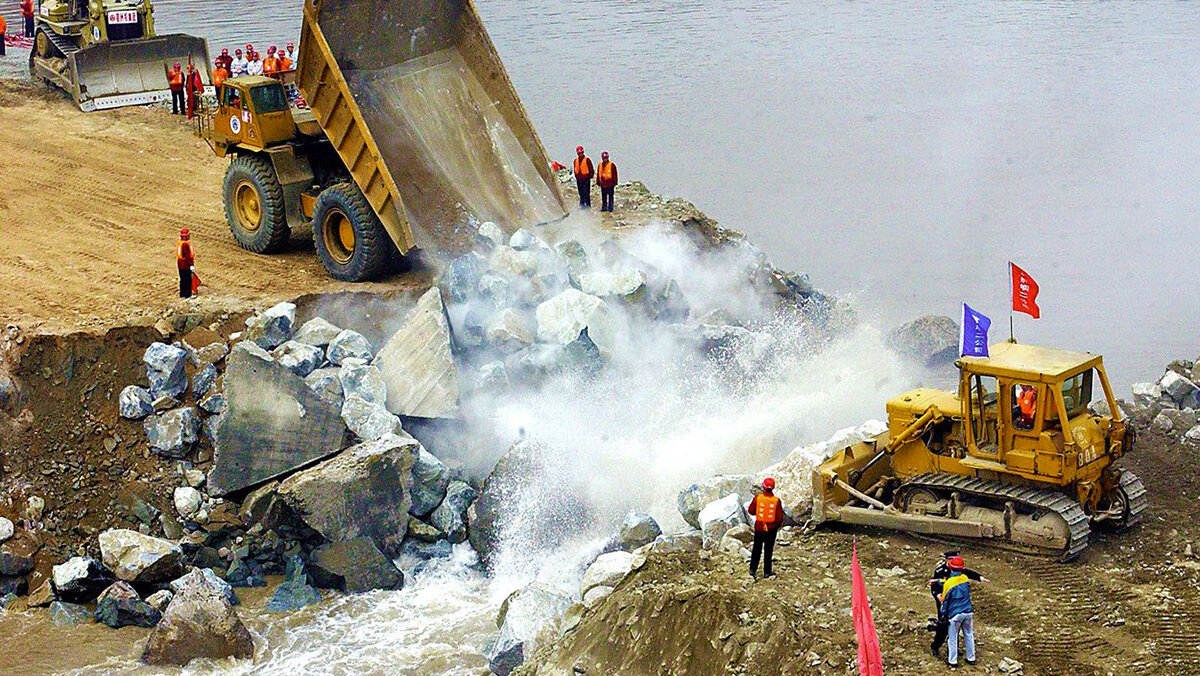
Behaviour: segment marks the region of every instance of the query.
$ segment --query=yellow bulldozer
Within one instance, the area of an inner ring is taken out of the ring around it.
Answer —
[[[566,210],[547,156],[471,0],[393,0],[306,0],[296,72],[280,77],[247,76],[227,80],[218,88],[215,108],[204,119],[200,132],[219,156],[231,158],[223,184],[227,222],[239,246],[256,253],[276,253],[287,243],[294,227],[311,226],[317,255],[332,277],[347,281],[366,281],[378,277],[395,261],[416,247],[445,251],[463,248],[470,239],[471,221],[492,221],[510,230],[560,219]]]
[[[976,539],[1009,549],[1067,560],[1075,558],[1088,546],[1091,526],[1124,529],[1139,522],[1148,505],[1148,494],[1137,476],[1113,464],[1135,446],[1134,428],[1120,414],[1100,356],[1012,343],[990,346],[990,356],[960,358],[958,393],[919,388],[888,402],[888,432],[835,452],[812,473],[814,520],[890,528],[949,539]],[[1096,395],[1110,413],[1098,416],[1088,407]]]
[[[151,103],[170,99],[167,70],[174,62],[195,64],[205,85],[211,84],[207,45],[202,38],[181,34],[157,36],[154,29],[153,6],[150,0],[40,0],[35,16],[35,38],[29,61],[30,75],[67,91],[84,112]]]

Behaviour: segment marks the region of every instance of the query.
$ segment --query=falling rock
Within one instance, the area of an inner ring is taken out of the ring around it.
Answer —
[[[347,329],[342,331],[329,343],[326,354],[328,361],[336,365],[342,365],[345,359],[352,358],[367,361],[371,360],[373,353],[372,348],[368,340],[361,334],[352,330]]]
[[[199,400],[206,396],[215,385],[219,375],[217,368],[212,364],[207,364],[198,371],[192,378],[192,391],[194,400]]]
[[[716,547],[720,542],[726,531],[735,526],[746,524],[749,520],[738,493],[732,493],[722,498],[711,502],[702,509],[698,518],[706,547]]]
[[[329,367],[315,370],[306,377],[304,381],[307,386],[325,400],[340,409],[344,396],[339,374],[341,369],[337,367]]]
[[[584,293],[599,297],[627,297],[632,296],[645,287],[646,277],[642,271],[635,268],[625,268],[614,272],[604,271],[598,271],[582,274],[578,279],[580,290]]]
[[[291,340],[284,343],[273,350],[272,355],[277,363],[303,378],[319,367],[325,361],[325,352],[321,348]]]
[[[442,532],[450,542],[457,544],[467,540],[467,511],[470,506],[478,497],[478,492],[467,483],[459,481],[452,481],[446,491],[445,498],[441,503],[432,513],[430,518],[432,525]]]
[[[59,599],[73,603],[89,603],[114,582],[112,575],[98,562],[88,557],[76,556],[61,564],[53,566],[52,571],[53,585]]]
[[[513,309],[509,308],[501,311],[489,322],[485,333],[487,342],[503,354],[511,354],[517,352],[534,342],[533,333],[526,327],[525,322],[520,313]]]
[[[1170,433],[1174,427],[1174,421],[1164,412],[1159,413],[1152,421],[1152,426],[1155,431],[1165,434]]]
[[[601,586],[616,587],[632,569],[634,555],[623,551],[617,551],[604,554],[597,558],[588,568],[581,581],[580,594],[585,594],[592,588]]]
[[[592,609],[601,601],[610,595],[615,590],[611,587],[605,586],[597,586],[589,590],[582,598],[584,606],[588,609]]]
[[[957,321],[948,317],[931,315],[919,318],[895,329],[889,333],[885,342],[890,349],[909,359],[932,367],[952,363],[958,356],[959,340],[961,331]]]
[[[210,568],[192,568],[188,573],[170,582],[170,592],[174,594],[180,593],[188,586],[198,584],[207,585],[219,590],[230,604],[235,606],[240,604],[240,600],[231,584],[219,576]]]
[[[370,538],[362,537],[345,541],[333,542],[322,546],[313,552],[311,565],[309,570],[318,587],[343,591],[350,593],[359,593],[380,589],[400,589],[404,583],[404,574],[376,546]]]
[[[185,519],[189,520],[193,519],[200,510],[203,504],[204,498],[202,493],[193,487],[184,486],[175,488],[173,495],[173,500],[176,511]]]
[[[567,610],[572,604],[572,599],[560,591],[548,585],[534,582],[510,594],[502,604],[496,620],[501,633],[485,653],[494,674],[508,674],[524,661],[524,656],[533,654],[537,648],[556,635]]]
[[[342,388],[343,396],[347,399],[356,397],[371,403],[385,405],[387,398],[387,388],[382,375],[377,367],[360,358],[345,358],[337,375]]]
[[[475,374],[474,387],[475,391],[494,392],[502,392],[507,390],[511,385],[504,361],[494,361],[480,366]]]
[[[617,539],[616,544],[621,550],[631,552],[647,544],[654,542],[662,533],[661,529],[655,519],[648,514],[636,512],[630,512],[623,521]]]
[[[132,420],[140,420],[154,413],[153,398],[148,390],[138,386],[132,385],[124,388],[121,392],[118,399],[118,407],[121,417]]]
[[[192,407],[182,407],[147,418],[143,424],[150,450],[161,456],[176,459],[183,459],[198,440],[201,424],[201,420]]]
[[[166,395],[179,399],[187,389],[188,383],[185,371],[187,359],[187,352],[177,347],[155,341],[144,353],[143,361],[146,367],[150,385],[149,391],[153,400]]]
[[[421,446],[416,440],[406,434],[395,436],[391,435],[352,447],[310,469],[296,473],[281,483],[277,494],[295,515],[327,540],[334,542],[369,536],[387,553],[394,553],[406,532],[411,504],[412,468]]]
[[[295,319],[296,306],[289,302],[283,302],[276,305],[259,315],[246,320],[246,328],[242,334],[242,338],[253,342],[265,350],[272,350],[281,345],[291,338]]]
[[[479,279],[486,267],[486,260],[478,252],[470,252],[457,258],[448,266],[443,274],[441,287],[443,291],[452,301],[460,303],[465,302],[469,299],[472,290],[478,286]]]
[[[340,410],[309,388],[301,378],[278,364],[258,358],[246,351],[235,349],[229,358],[225,378],[226,411],[220,417],[214,447],[214,466],[208,477],[209,494],[217,496],[256,485],[337,452],[342,447],[346,432]]]
[[[67,602],[57,601],[50,603],[49,614],[52,625],[60,627],[73,627],[93,622],[93,616],[86,606]]]
[[[504,232],[496,223],[489,221],[482,222],[478,229],[478,234],[483,242],[492,246],[497,246],[502,245],[508,239]]]
[[[351,396],[345,400],[342,406],[341,413],[342,420],[350,431],[361,440],[368,441],[375,440],[388,435],[399,435],[402,431],[402,425],[400,419],[389,411],[382,405],[365,400],[356,396]]]
[[[296,332],[293,338],[295,342],[318,348],[323,350],[341,333],[342,329],[320,317],[316,317],[304,323]]]
[[[102,592],[97,600],[94,616],[97,621],[115,629],[127,626],[135,626],[148,628],[156,626],[163,615],[160,611],[141,599],[136,590],[126,582],[116,582]]]
[[[137,584],[152,584],[166,582],[179,576],[183,570],[183,551],[177,543],[153,537],[129,529],[110,529],[100,534],[99,542],[104,566],[113,571],[117,579]]]
[[[146,664],[186,666],[192,659],[205,658],[215,660],[231,657],[241,659],[253,657],[254,644],[250,633],[231,604],[220,589],[202,580],[184,588],[173,596],[160,621],[148,638],[141,658]]]
[[[525,228],[519,228],[512,236],[509,241],[509,247],[518,251],[524,251],[534,249],[543,249],[548,247],[536,234]]]
[[[677,499],[677,508],[686,523],[695,528],[700,528],[700,512],[709,503],[736,491],[743,503],[748,503],[754,496],[753,476],[749,475],[718,475],[692,485],[679,492]]]
[[[433,511],[445,498],[450,479],[450,472],[446,465],[422,447],[418,452],[412,468],[412,505],[409,512],[414,516],[422,517]]]
[[[391,336],[375,360],[387,387],[387,408],[396,415],[426,418],[455,418],[459,412],[459,382],[451,347],[451,336],[445,310],[439,290],[435,287],[424,294],[405,318],[399,330]]]
[[[309,583],[309,577],[302,559],[299,555],[293,555],[288,559],[286,568],[285,579],[276,589],[266,606],[266,610],[272,612],[288,612],[319,603],[322,599],[321,592]]]
[[[607,306],[601,299],[574,289],[569,289],[538,305],[536,312],[538,341],[564,346],[575,342],[586,329],[589,338],[602,352],[611,351],[615,343],[616,330]]]
[[[536,273],[538,266],[538,259],[535,253],[528,251],[518,251],[508,246],[498,246],[493,251],[489,258],[488,264],[492,271],[515,278],[532,276]]]

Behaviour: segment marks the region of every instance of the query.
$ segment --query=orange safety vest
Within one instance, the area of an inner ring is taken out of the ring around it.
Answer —
[[[588,179],[592,178],[594,171],[593,166],[590,159],[585,156],[582,158],[576,157],[574,164],[574,172],[577,178],[581,178]]]
[[[184,270],[188,269],[194,265],[194,257],[190,242],[182,240],[178,243],[177,250],[177,266],[179,270]]]
[[[1033,388],[1027,388],[1020,396],[1018,400],[1019,405],[1022,415],[1029,418],[1033,417],[1036,411],[1036,390]]]
[[[602,161],[599,166],[597,180],[601,187],[615,187],[617,180],[617,171],[615,163],[610,161],[606,162]]]
[[[219,67],[213,71],[212,79],[214,87],[218,87],[222,85],[225,80],[229,77],[229,74],[224,67]]]
[[[6,21],[2,15],[0,15],[0,35],[7,33],[7,25]]]
[[[278,58],[274,57],[267,57],[263,62],[263,66],[264,74],[270,75],[279,72],[280,68],[280,62]]]
[[[280,71],[289,71],[293,69],[293,60],[285,56],[280,58]]]
[[[777,521],[780,505],[780,498],[763,493],[758,495],[755,500],[756,508],[755,516],[757,524],[765,526],[773,524]]]
[[[24,18],[32,18],[34,15],[34,11],[33,4],[32,0],[22,0],[21,5],[21,13]]]
[[[184,73],[180,70],[171,70],[169,76],[169,84],[171,89],[177,90],[182,89],[184,78]]]

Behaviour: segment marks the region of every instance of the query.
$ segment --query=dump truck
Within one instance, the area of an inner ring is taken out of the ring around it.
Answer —
[[[956,362],[959,372],[957,393],[921,388],[903,394],[887,403],[888,431],[835,452],[812,472],[813,516],[817,522],[838,522],[903,530],[941,538],[977,540],[1013,550],[1067,560],[1077,557],[1088,545],[1091,527],[1127,528],[1139,522],[1148,506],[1148,495],[1139,478],[1114,464],[1133,449],[1136,436],[1131,422],[1123,418],[1112,391],[1101,356],[1007,342],[989,347],[989,357],[963,357]],[[1094,395],[1102,405],[1091,408]]]
[[[469,247],[475,223],[491,221],[511,230],[557,220],[567,213],[550,162],[474,6],[469,0],[306,0],[296,70],[284,77],[242,77],[226,80],[218,90],[216,103],[201,132],[218,156],[230,158],[223,191],[227,223],[240,247],[264,255],[282,250],[296,227],[311,226],[315,251],[332,278],[348,281],[373,280],[416,247],[437,252],[455,252]]]
[[[84,112],[157,102],[170,99],[167,72],[172,63],[195,64],[206,86],[211,83],[208,48],[205,39],[183,34],[157,36],[154,29],[153,6],[150,0],[41,0],[35,18],[35,38],[29,61],[30,75],[67,91]]]

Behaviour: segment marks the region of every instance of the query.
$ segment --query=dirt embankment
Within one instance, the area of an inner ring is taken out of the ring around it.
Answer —
[[[944,674],[945,650],[940,659],[930,656],[924,624],[933,611],[925,580],[945,544],[893,533],[823,529],[813,533],[791,532],[791,542],[777,549],[776,579],[751,584],[743,563],[720,553],[655,555],[558,642],[539,652],[521,672],[526,676],[565,676],[577,673],[634,676],[670,673],[674,676],[855,674],[856,646],[850,614],[850,551],[856,535],[888,674]],[[996,673],[1003,657],[1023,663],[1025,675],[1083,676],[1200,674],[1200,560],[1200,526],[1195,518],[1200,490],[1197,451],[1146,434],[1138,452],[1122,463],[1142,476],[1152,496],[1152,510],[1140,526],[1124,534],[1093,534],[1091,548],[1076,562],[1060,564],[968,545],[963,548],[970,565],[989,577],[990,583],[973,586],[981,673]]]

